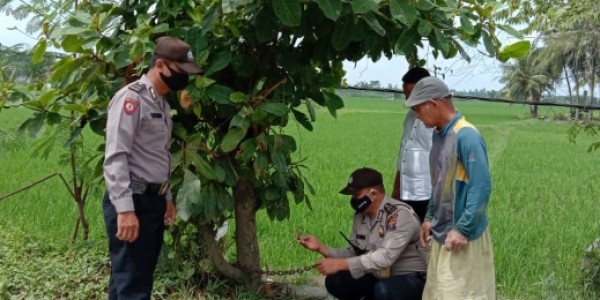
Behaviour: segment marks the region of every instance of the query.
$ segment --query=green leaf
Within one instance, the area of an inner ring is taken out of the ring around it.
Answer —
[[[293,109],[291,110],[296,120],[305,128],[310,131],[313,131],[313,125],[305,114],[295,109]]]
[[[214,84],[210,86],[209,86],[206,91],[207,94],[211,99],[217,103],[224,104],[229,104],[230,93],[231,94],[232,93],[232,89],[226,86],[218,84]]]
[[[82,104],[69,104],[62,106],[62,109],[66,111],[73,111],[82,113],[86,113],[87,109],[87,106]]]
[[[202,18],[202,22],[201,26],[203,30],[202,33],[204,34],[208,32],[213,30],[216,22],[219,18],[221,15],[219,2],[217,1],[205,12]]]
[[[56,100],[56,97],[58,93],[58,90],[52,89],[54,90],[50,90],[41,95],[39,99],[38,100],[40,103],[42,107],[46,107],[49,104]]]
[[[257,39],[261,42],[266,42],[272,40],[275,36],[278,25],[273,18],[269,10],[264,8],[255,16],[255,31]]]
[[[418,34],[422,36],[422,37],[426,37],[430,34],[432,29],[432,25],[430,21],[428,20],[420,20],[418,25],[417,30]]]
[[[194,204],[198,204],[200,200],[201,194],[201,183],[199,179],[191,172],[185,168],[184,173],[184,178],[182,186],[178,192],[177,201],[177,212],[179,216],[183,220],[187,222],[196,213],[194,210]]]
[[[70,35],[63,39],[64,40],[60,43],[64,51],[72,53],[79,52],[81,51],[81,47],[83,43],[84,40],[78,36],[74,35]]]
[[[416,30],[415,26],[404,30],[397,40],[395,44],[395,48],[396,50],[405,54],[411,53],[411,49],[415,48],[414,46],[419,42],[421,37],[417,29]]]
[[[244,162],[248,162],[254,155],[256,152],[256,141],[253,139],[247,139],[241,143],[239,147],[241,151],[240,156]]]
[[[437,29],[435,29],[430,39],[431,44],[437,49],[441,51],[445,58],[448,58],[450,51],[451,48],[450,41],[446,35],[441,31]]]
[[[323,12],[326,17],[334,21],[338,19],[341,14],[342,10],[342,1],[340,0],[316,0],[316,1],[320,8]]]
[[[237,5],[237,1],[235,0],[222,0],[222,6],[221,4],[223,14],[227,14],[231,13],[235,11]]]
[[[374,0],[352,0],[351,3],[352,10],[353,10],[355,14],[363,14],[368,12],[377,10],[377,8],[378,2]]]
[[[311,99],[307,99],[305,100],[307,109],[308,110],[311,122],[315,122],[316,120],[316,112],[312,104],[312,103]]]
[[[98,37],[94,36],[95,37],[90,37],[83,40],[81,45],[82,49],[89,50],[93,50],[101,39],[102,38]]]
[[[154,34],[167,32],[169,29],[169,24],[167,23],[161,23],[158,25],[152,26],[152,33],[154,33]]]
[[[453,43],[456,48],[459,52],[462,58],[466,60],[469,64],[471,62],[471,58],[469,55],[460,44],[459,42],[453,41]]]
[[[272,3],[275,14],[282,23],[287,26],[294,27],[300,25],[301,18],[302,14],[302,8],[300,2],[297,0],[273,0]]]
[[[362,16],[364,21],[368,24],[370,28],[374,30],[377,34],[381,36],[385,36],[385,31],[383,27],[380,24],[377,19],[371,12],[367,13]]]
[[[32,138],[36,138],[39,137],[42,132],[42,129],[45,123],[45,118],[44,114],[38,113],[36,113],[22,124],[19,129],[19,132],[27,131]]]
[[[323,92],[324,98],[325,96],[326,105],[329,111],[332,116],[337,117],[337,110],[343,108],[344,106],[343,101],[337,94],[329,92]]]
[[[496,47],[492,39],[486,30],[482,30],[482,36],[484,44],[486,49],[490,55],[491,56],[495,56],[496,52]]]
[[[331,37],[333,46],[335,50],[339,51],[343,51],[349,44],[353,37],[355,33],[352,29],[355,27],[353,23],[353,19],[349,16],[342,21],[336,23],[334,31]]]
[[[427,0],[419,0],[418,2],[418,6],[420,10],[425,11],[429,11],[436,7],[436,4],[433,3]]]
[[[232,53],[228,51],[223,51],[218,53],[212,61],[210,65],[205,71],[205,75],[210,75],[225,68],[226,67],[230,64],[232,56]]]
[[[243,115],[239,113],[232,118],[232,119],[230,123],[230,128],[235,127],[237,127],[242,128],[247,130],[250,126],[251,125],[250,120]]]
[[[205,76],[196,76],[194,83],[195,86],[200,89],[203,89],[210,86],[211,85],[217,81]]]
[[[263,76],[257,81],[256,82],[253,88],[252,96],[253,95],[257,95],[263,88],[267,78]]]
[[[274,115],[279,117],[283,116],[287,114],[289,110],[287,105],[283,103],[266,103],[257,107],[257,109]]]
[[[259,176],[263,175],[268,173],[268,169],[270,161],[269,156],[264,152],[260,152],[260,150],[257,154],[253,167],[256,174]]]
[[[246,134],[247,130],[238,127],[234,127],[229,129],[229,130],[223,139],[221,143],[221,147],[222,151],[227,152],[229,152],[236,149],[237,145],[242,141]]]
[[[234,92],[230,94],[229,101],[232,103],[237,103],[235,104],[242,103],[246,100],[247,97],[246,94],[245,94],[241,92]]]
[[[44,57],[45,51],[46,51],[47,43],[46,39],[41,39],[32,50],[33,54],[32,55],[32,63],[35,64],[41,62]]]
[[[531,43],[528,41],[519,41],[515,43],[507,46],[500,50],[498,54],[498,59],[503,62],[505,62],[511,58],[520,58],[525,56],[531,49]]]
[[[195,166],[198,173],[208,180],[213,180],[217,178],[216,172],[208,162],[194,150],[187,150],[186,153],[187,157],[191,160],[192,164]]]
[[[498,27],[502,30],[513,36],[519,39],[523,39],[523,37],[524,37],[522,32],[517,30],[510,26],[505,24],[497,24]]]
[[[81,135],[82,128],[76,128],[76,129],[72,131],[69,138],[65,144],[64,143],[64,147],[68,147],[72,145]]]
[[[416,9],[409,1],[405,0],[390,0],[390,10],[393,18],[408,26],[412,25],[417,19],[418,13]]]
[[[468,16],[463,14],[463,15],[460,16],[460,21],[462,29],[467,33],[472,35],[475,32],[474,27],[468,17]]]
[[[48,125],[52,126],[52,125],[60,123],[62,120],[62,118],[60,114],[53,112],[49,112],[46,116],[46,120]]]

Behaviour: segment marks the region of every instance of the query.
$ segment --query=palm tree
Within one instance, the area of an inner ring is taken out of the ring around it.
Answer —
[[[584,54],[582,47],[582,41],[580,32],[551,30],[542,34],[542,39],[545,46],[540,49],[535,61],[539,69],[545,70],[547,74],[556,75],[551,79],[555,83],[561,83],[564,78],[568,89],[569,102],[572,104],[581,104],[580,94],[581,82],[582,65],[579,63]],[[579,119],[579,109],[576,109],[571,112],[575,119]],[[573,91],[575,88],[576,100],[573,99]]]
[[[499,81],[505,84],[503,91],[504,96],[512,99],[535,103],[541,101],[543,92],[552,90],[552,76],[546,74],[540,69],[536,63],[536,59],[539,54],[539,50],[535,50],[529,55],[522,59],[503,65],[503,74]],[[530,113],[532,118],[537,118],[538,106],[534,104],[530,105]]]

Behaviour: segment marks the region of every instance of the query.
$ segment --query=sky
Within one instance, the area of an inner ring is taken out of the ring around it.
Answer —
[[[425,42],[425,48],[420,50],[420,57],[429,61],[425,67],[433,73],[434,68],[438,68],[437,75],[445,81],[452,90],[470,90],[479,89],[498,90],[504,87],[499,81],[501,74],[501,62],[486,56],[482,46],[477,49],[467,47],[466,50],[472,58],[470,64],[459,56],[448,60],[440,59],[436,60],[431,56],[431,51]],[[368,59],[363,59],[357,62],[345,62],[344,67],[346,71],[346,80],[351,85],[361,81],[368,82],[378,80],[386,88],[388,84],[401,86],[401,77],[407,71],[408,65],[404,56],[396,56],[389,60],[384,57],[375,63]],[[0,44],[7,46],[23,43],[31,45],[37,41],[25,34],[25,22],[16,20],[10,16],[2,15],[0,19]],[[8,30],[15,26],[17,30]]]

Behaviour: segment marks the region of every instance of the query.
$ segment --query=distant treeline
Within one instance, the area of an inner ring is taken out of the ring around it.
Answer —
[[[352,87],[360,88],[365,90],[355,90],[342,88],[337,90],[338,95],[345,97],[350,97],[373,98],[395,100],[404,100],[405,98],[404,94],[400,92],[402,90],[397,85],[385,87],[378,85],[369,84],[368,86],[358,84],[350,86]],[[484,98],[501,98],[518,102],[526,102],[525,99],[508,99],[503,92],[498,90],[488,90],[484,88],[483,89],[465,90],[452,90],[452,93],[455,95]],[[568,96],[554,95],[544,95],[540,102],[572,104],[579,104],[590,103],[588,94],[586,93],[578,98],[574,95],[572,99]],[[380,89],[395,90],[399,92],[370,90],[370,89]],[[600,103],[598,98],[594,96],[594,103]],[[372,81],[369,83],[377,82],[379,81]]]

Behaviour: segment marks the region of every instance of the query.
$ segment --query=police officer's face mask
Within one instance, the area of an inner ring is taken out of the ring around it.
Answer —
[[[171,76],[167,77],[160,73],[161,78],[169,88],[172,91],[178,91],[183,89],[188,85],[189,81],[189,74],[185,73],[178,72],[166,64],[164,65],[170,70]]]
[[[363,197],[359,198],[352,197],[350,201],[350,204],[352,207],[357,213],[361,213],[365,211],[371,204],[372,203],[372,199],[367,195],[369,194],[365,194]]]

